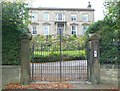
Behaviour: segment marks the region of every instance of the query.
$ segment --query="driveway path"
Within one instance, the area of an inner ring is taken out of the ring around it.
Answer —
[[[63,79],[64,77],[66,81],[66,79],[69,80],[77,80],[75,81],[79,80],[83,80],[84,78],[84,81],[87,77],[87,61],[85,60],[76,60],[72,61],[67,61],[61,62],[61,75]],[[54,79],[55,81],[55,79],[59,80],[60,74],[60,62],[51,62],[47,63],[35,63],[33,64],[34,66],[34,75],[37,79],[38,80],[42,80],[40,79],[46,80],[46,79],[50,80]],[[31,69],[32,69],[32,63],[31,65]]]

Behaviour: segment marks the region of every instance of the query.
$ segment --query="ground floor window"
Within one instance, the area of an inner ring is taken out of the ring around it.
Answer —
[[[49,35],[49,25],[45,25],[44,28],[44,35]]]
[[[32,28],[32,34],[37,34],[37,28],[38,27],[34,26]]]
[[[77,26],[76,25],[72,25],[71,28],[71,34],[73,35],[77,35]]]

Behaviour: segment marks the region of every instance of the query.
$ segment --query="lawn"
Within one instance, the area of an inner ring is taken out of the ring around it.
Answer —
[[[60,53],[60,51],[35,51],[34,53],[34,57],[39,57],[40,55],[44,56],[48,56],[52,54],[56,54],[59,55]],[[61,54],[64,55],[74,56],[79,55],[85,55],[85,50],[77,50],[73,51],[61,51]]]

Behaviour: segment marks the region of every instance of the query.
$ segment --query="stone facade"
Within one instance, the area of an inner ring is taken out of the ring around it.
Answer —
[[[30,26],[29,24],[29,29],[32,34],[35,35],[39,34],[40,35],[48,35],[57,34],[61,31],[64,34],[70,34],[68,35],[74,34],[79,35],[79,36],[84,34],[84,33],[90,24],[94,22],[94,9],[88,8],[83,9],[79,8],[46,8],[41,7],[39,8],[29,8],[29,12],[32,17],[31,16],[31,20],[32,22]]]

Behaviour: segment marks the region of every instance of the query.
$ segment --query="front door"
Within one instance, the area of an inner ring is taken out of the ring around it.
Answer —
[[[57,33],[60,34],[60,33],[63,34],[64,28],[64,24],[58,24],[58,28]]]

